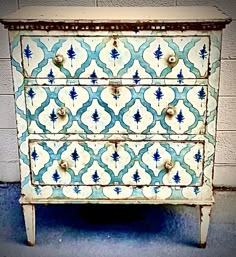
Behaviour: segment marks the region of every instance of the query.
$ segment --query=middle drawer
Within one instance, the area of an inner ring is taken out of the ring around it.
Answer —
[[[118,133],[141,134],[155,133],[162,134],[204,134],[205,130],[207,93],[207,86],[137,86],[133,87],[123,86],[28,86],[25,91],[26,95],[27,117],[28,127],[29,133],[84,133],[88,134],[99,133],[114,134]]]

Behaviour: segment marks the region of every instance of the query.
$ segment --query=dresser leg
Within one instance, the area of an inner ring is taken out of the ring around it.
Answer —
[[[209,225],[210,221],[210,217],[212,206],[210,205],[203,205],[201,206],[200,207],[200,244],[200,248],[204,248],[206,247],[206,243],[207,239]]]
[[[35,206],[31,204],[24,204],[22,205],[24,216],[25,226],[27,237],[27,243],[29,246],[33,246],[35,243]]]

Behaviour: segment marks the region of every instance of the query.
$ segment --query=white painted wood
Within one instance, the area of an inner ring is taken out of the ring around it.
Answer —
[[[98,0],[98,6],[132,6],[136,7],[141,6],[174,6],[176,2],[176,0],[157,0],[159,1],[151,0],[143,0],[145,1],[135,0],[131,1],[125,0],[113,1],[115,0]]]
[[[235,130],[236,128],[236,118],[235,120],[236,114],[236,97],[220,97],[219,101],[218,114],[218,122],[217,129],[220,130]]]
[[[201,207],[200,205],[200,248],[204,248],[206,247],[206,243],[208,232],[210,220],[210,215],[212,207],[213,206],[206,206],[202,205]]]
[[[235,42],[236,34],[236,21],[232,21],[223,32],[223,36],[222,51],[222,58],[233,59],[231,58],[236,58],[236,46]]]
[[[81,151],[76,149],[77,145],[70,146],[67,141],[70,136],[64,135],[64,139],[58,139],[58,148],[55,152],[55,142],[58,136],[54,133],[66,133],[66,130],[53,131],[47,130],[41,125],[42,131],[48,134],[46,136],[38,131],[29,130],[29,124],[27,124],[27,115],[30,116],[26,109],[26,97],[30,97],[32,105],[37,103],[33,99],[37,94],[43,103],[37,107],[45,110],[48,105],[51,110],[42,121],[34,115],[33,122],[42,124],[44,119],[46,123],[51,122],[51,127],[55,127],[55,123],[58,118],[55,114],[54,107],[50,106],[51,102],[45,101],[42,94],[32,90],[27,92],[24,96],[25,84],[21,82],[26,78],[22,72],[23,56],[28,59],[28,65],[32,58],[32,54],[35,53],[34,48],[31,43],[24,44],[24,53],[22,57],[22,50],[19,43],[20,37],[28,35],[33,36],[37,33],[37,36],[42,36],[47,33],[49,37],[53,35],[61,36],[58,31],[51,32],[33,32],[29,30],[26,32],[22,30],[20,32],[12,30],[10,34],[13,58],[17,64],[17,69],[13,69],[13,73],[16,95],[18,131],[21,175],[21,197],[20,202],[23,206],[28,245],[35,245],[35,210],[34,203],[115,203],[137,204],[139,203],[160,204],[177,204],[200,205],[201,216],[200,223],[200,246],[205,248],[210,218],[211,206],[214,201],[212,187],[212,172],[214,151],[216,120],[215,111],[217,107],[216,97],[213,90],[218,90],[219,74],[219,68],[213,69],[209,76],[209,80],[212,87],[204,91],[204,86],[194,93],[195,102],[207,98],[207,107],[202,102],[198,103],[211,114],[207,119],[206,126],[206,134],[189,136],[182,133],[187,139],[196,142],[201,136],[204,143],[204,158],[202,148],[195,144],[191,147],[189,142],[181,141],[187,146],[181,151],[180,142],[180,135],[176,140],[176,150],[169,146],[164,147],[163,141],[160,145],[166,149],[173,149],[166,152],[156,145],[152,148],[152,144],[147,145],[149,134],[145,134],[148,130],[145,125],[143,134],[145,138],[140,137],[136,134],[134,145],[131,150],[129,146],[134,139],[128,135],[121,135],[122,131],[119,130],[119,136],[123,136],[124,145],[121,146],[119,142],[112,142],[108,132],[104,129],[94,133],[94,140],[96,134],[96,142],[91,146],[87,144],[85,139],[90,134],[89,130],[85,129],[83,135],[77,134],[77,136],[82,138]],[[43,7],[34,7],[24,8],[9,16],[3,21],[32,21],[37,22],[40,20],[54,22],[62,21],[65,22],[76,22],[93,21],[93,23],[114,21],[122,23],[129,22],[134,23],[138,21],[145,22],[187,22],[217,22],[227,23],[230,19],[215,8],[206,7],[198,7],[192,8],[188,7],[168,8],[106,8],[102,9],[98,8],[89,8],[49,7],[47,8]],[[221,36],[221,31],[203,31],[199,32],[193,32],[204,38],[210,38],[211,44],[210,50],[208,44],[204,43],[198,46],[197,55],[195,52],[193,63],[199,64],[199,57],[203,63],[208,57],[211,63],[216,63],[220,60]],[[168,171],[171,183],[166,183],[164,180],[167,174],[163,171],[163,163],[160,170],[164,173],[160,181],[154,176],[145,174],[145,172],[159,168],[157,164],[160,158],[174,162],[176,167],[182,163],[190,167],[192,174],[188,173],[183,176],[179,167],[176,173],[171,174],[174,167]],[[108,179],[104,182],[105,175],[102,174],[104,167],[108,167],[111,175],[116,169],[118,156],[123,159],[126,154],[129,155],[126,160],[129,165],[131,159],[134,163],[125,174],[121,174],[119,169],[117,173],[123,178],[115,179]],[[85,100],[96,110],[88,112],[89,119],[93,118],[95,129],[98,127],[98,111],[101,116],[102,110],[94,100],[92,104],[88,101],[94,97],[94,93],[88,93],[90,99]],[[67,170],[59,164],[67,162],[70,167],[69,159],[75,168],[80,167],[84,168],[81,178],[72,173],[71,178],[67,180],[63,178],[61,184],[57,182],[63,177],[69,177],[69,173],[72,169]],[[138,129],[141,116],[139,112],[143,112],[141,104],[136,105],[136,102],[129,102],[134,106],[127,106],[126,113],[132,110],[135,125]],[[171,35],[178,42],[180,36],[189,34],[192,38],[192,31],[173,31],[157,32],[152,30],[152,35],[161,36]],[[94,165],[91,174],[87,163],[78,164],[79,156],[84,163],[85,159],[81,152],[85,150],[97,158],[88,158],[88,163],[90,166]],[[177,82],[182,85],[183,81],[189,77],[184,69],[180,67],[180,71],[176,71]],[[171,129],[164,134],[157,131],[153,133],[165,140],[173,140],[171,134]],[[29,139],[35,136],[41,137],[41,144],[33,145],[29,150]],[[53,83],[55,77],[51,68],[46,73],[47,83]],[[71,60],[68,70],[73,69],[72,62],[75,53],[70,42],[71,47],[69,53],[67,49],[67,54]],[[138,71],[133,70],[130,77],[137,84]],[[100,140],[107,142],[106,147],[101,146],[104,152],[100,151],[98,141]],[[176,118],[178,123],[183,123],[183,116],[180,111]],[[36,64],[35,68],[43,69],[45,64],[36,60]],[[75,101],[75,92],[74,85],[69,94],[73,101]],[[141,30],[136,36],[147,37],[147,32]],[[146,96],[145,101],[151,104],[157,100]],[[189,106],[192,113],[186,114],[185,119],[189,121],[194,112]],[[200,185],[199,182],[198,169],[200,174],[204,174],[204,179]],[[194,181],[194,186],[184,180],[188,176],[192,177],[189,181]],[[115,59],[118,52],[114,49],[111,53],[111,57]],[[49,140],[53,140],[50,147],[46,146],[45,139]],[[44,47],[42,47],[44,62],[47,55]],[[108,144],[114,144],[114,149],[108,151]],[[145,179],[142,183],[143,187],[136,187],[141,179]],[[107,74],[109,79],[114,76],[113,71]],[[190,153],[190,149],[194,149],[189,156],[185,155],[184,150]],[[51,169],[52,174],[47,174],[50,168],[51,163],[55,166]],[[204,163],[204,172],[201,172],[200,163]],[[140,159],[147,160],[144,165],[140,165]],[[163,55],[159,48],[159,52],[154,52],[159,57]],[[63,31],[67,37],[71,37],[68,31]],[[148,120],[152,120],[144,114],[142,118]],[[117,48],[117,42],[113,42],[112,47]],[[46,90],[46,98],[52,93]],[[153,63],[152,59],[148,58],[147,63]],[[133,99],[126,94],[123,98]],[[127,121],[123,119],[123,123],[130,123],[130,119]],[[147,70],[148,76],[154,71]],[[153,57],[154,48],[149,55]],[[50,45],[50,41],[46,41],[46,46]],[[115,110],[115,108],[110,104],[110,109]],[[115,60],[112,60],[112,65],[115,66]],[[198,73],[196,72],[194,77],[199,77]],[[152,151],[147,158],[146,153]],[[179,125],[179,131],[180,131],[183,124]],[[146,78],[140,72],[142,79]],[[54,96],[59,100],[61,96]],[[44,179],[45,174],[50,176]],[[86,31],[90,36],[92,32]],[[133,49],[137,48],[136,42]],[[181,43],[176,43],[181,48]],[[3,109],[2,117],[5,118]],[[105,64],[108,61],[100,61]],[[165,79],[171,79],[167,75]],[[30,159],[34,161],[30,165]],[[46,159],[49,165],[45,165]],[[62,174],[58,170],[63,169]],[[62,187],[54,187],[55,184]],[[196,112],[195,119],[199,114]],[[173,52],[176,48],[172,46]],[[53,157],[52,162],[48,161]],[[184,61],[179,58],[179,62]],[[125,72],[129,75],[129,70]],[[137,94],[133,92],[133,97]],[[28,133],[32,134],[29,138]],[[184,183],[185,187],[180,186]],[[37,88],[37,85],[31,87]],[[87,113],[84,109],[82,112]],[[154,159],[155,163],[151,164]],[[91,66],[92,70],[96,70]],[[184,91],[180,93],[184,95]],[[87,141],[91,141],[90,137]],[[142,149],[138,148],[142,145]],[[195,108],[200,110],[200,107]],[[145,141],[144,146],[142,141]],[[164,48],[163,52],[167,50]],[[189,95],[185,97],[188,99]],[[29,49],[32,48],[33,52]],[[108,103],[113,101],[109,100]],[[62,94],[64,96],[68,94]]]
[[[0,94],[13,94],[13,85],[12,81],[11,64],[10,59],[0,59]]]
[[[221,75],[220,86],[220,90],[219,92],[220,96],[236,96],[236,87],[235,76],[234,74],[236,70],[236,60],[223,60],[221,63]],[[236,130],[236,126],[234,129]]]
[[[174,7],[130,7],[90,7],[61,7],[53,6],[46,8],[42,6],[34,6],[32,7],[24,7],[7,16],[3,17],[3,21],[24,21],[28,20],[34,21],[38,20],[54,22],[77,21],[86,21],[93,20],[94,22],[109,21],[116,21],[122,23],[137,20],[140,22],[144,21],[173,22],[179,21],[190,22],[199,22],[224,21],[229,18],[216,8],[214,7]]]
[[[12,95],[0,95],[0,115],[1,119],[0,124],[0,128],[15,128],[16,126],[15,116],[14,107],[14,96]]]
[[[26,232],[27,236],[27,242],[29,246],[33,246],[35,243],[35,206],[30,204],[28,205],[22,205],[24,217],[25,223]]]
[[[236,164],[236,153],[235,149],[236,143],[236,131],[218,131],[217,134],[216,154],[215,157],[215,163],[228,164]]]

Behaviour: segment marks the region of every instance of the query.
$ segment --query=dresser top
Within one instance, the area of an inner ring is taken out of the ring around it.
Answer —
[[[163,25],[172,23],[173,24],[177,23],[188,24],[186,23],[198,24],[202,23],[209,24],[215,24],[220,23],[222,27],[231,21],[231,18],[220,11],[217,7],[203,6],[196,6],[192,7],[188,6],[164,7],[90,7],[66,6],[62,7],[56,6],[31,6],[29,7],[24,7],[11,14],[4,17],[0,20],[3,24],[7,25],[26,24],[24,23],[33,24],[50,24],[54,23],[73,24],[79,24],[83,23],[92,24],[110,23],[115,24],[148,24],[159,24]]]
[[[200,7],[196,6],[192,7],[187,6],[169,7],[84,7],[72,6],[68,7],[66,6],[62,7],[56,6],[31,6],[29,7],[24,7],[9,15],[2,18],[2,20],[6,22],[17,21],[36,21],[36,20],[53,22],[64,21],[90,21],[94,20],[105,21],[115,21],[120,22],[137,21],[137,20],[145,22],[158,21],[176,21],[174,22],[183,21],[193,22],[202,21],[224,21],[230,18],[224,14],[218,9],[215,7],[204,6]]]

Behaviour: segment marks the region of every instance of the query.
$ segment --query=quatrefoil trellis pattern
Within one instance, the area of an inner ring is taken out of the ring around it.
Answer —
[[[26,87],[27,119],[30,133],[132,133],[140,133],[145,134],[149,133],[188,134],[204,134],[206,114],[206,98],[207,90],[206,86],[176,86],[168,87],[144,86],[128,87],[122,86],[114,88],[110,86],[94,86],[90,87],[74,86],[42,86]],[[63,117],[57,114],[57,110],[62,107],[66,108],[66,115]],[[175,114],[172,116],[167,115],[166,111],[169,105],[174,108]]]
[[[157,142],[155,141],[137,142],[128,141],[124,142],[112,143],[105,141],[59,142],[48,141],[44,142],[33,142],[30,144],[31,156],[31,165],[33,180],[39,184],[66,185],[70,184],[87,185],[185,185],[196,186],[201,184],[203,165],[203,144],[196,142],[176,143],[178,142]],[[174,162],[174,166],[170,171],[165,170],[165,163],[169,161]],[[67,162],[68,166],[67,170],[62,169],[59,164],[61,160]]]
[[[165,78],[175,78],[176,82],[183,83],[185,78],[205,78],[208,76],[209,56],[209,37],[205,36],[199,37],[195,36],[187,37],[159,37],[155,36],[139,37],[121,37],[123,36],[115,37],[100,36],[94,37],[48,37],[22,37],[22,50],[24,70],[28,77],[39,78],[46,78],[45,83],[55,83],[55,78],[73,78],[90,79],[90,84],[96,84],[100,78],[112,78],[133,79],[135,84],[142,83],[142,79]],[[63,55],[64,61],[58,68],[52,60],[58,54]],[[168,66],[168,58],[175,55],[178,61],[175,67]]]

